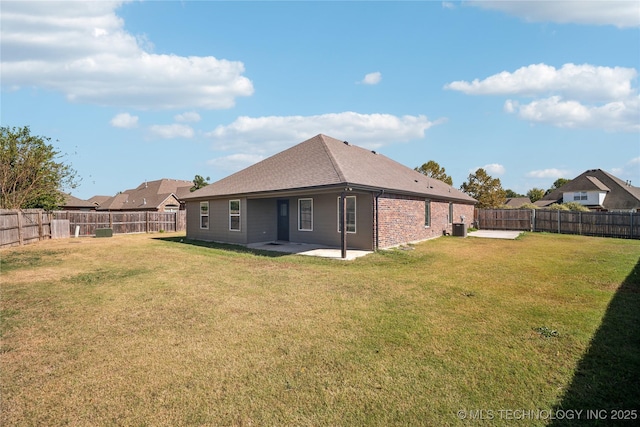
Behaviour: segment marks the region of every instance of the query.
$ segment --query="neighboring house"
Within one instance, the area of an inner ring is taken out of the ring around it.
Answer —
[[[511,208],[519,208],[524,205],[529,204],[531,204],[531,200],[527,197],[515,197],[513,198],[507,198],[505,202],[504,206]]]
[[[193,187],[193,182],[189,181],[169,179],[162,179],[160,180],[144,182],[136,188],[124,191],[102,202],[97,210],[102,211],[144,211],[173,212],[184,208],[183,197],[190,194],[190,188]]]
[[[63,203],[59,206],[60,210],[92,211],[95,211],[99,204],[95,201],[89,200],[83,200],[75,197],[69,194],[63,193],[64,199]]]
[[[540,207],[547,207],[551,204],[573,202],[580,203],[591,210],[602,211],[640,211],[640,188],[632,186],[630,182],[626,182],[600,169],[593,169],[586,171],[574,179],[550,193],[534,204]]]
[[[452,232],[452,223],[466,222],[468,227],[473,219],[475,199],[440,181],[423,175],[380,154],[324,135],[318,135],[312,138],[192,193],[185,198],[187,207],[187,237],[192,239],[240,244],[279,241],[317,244],[341,248],[340,204],[346,203],[346,222],[347,246],[354,249],[373,250],[431,238]]]

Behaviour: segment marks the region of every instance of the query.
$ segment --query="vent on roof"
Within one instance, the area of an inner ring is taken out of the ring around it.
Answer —
[[[377,154],[377,152],[373,150],[370,151],[374,154]]]
[[[418,180],[416,179],[414,179],[414,182],[418,183]]]
[[[342,142],[346,145],[349,145],[349,142],[348,141],[344,141]]]

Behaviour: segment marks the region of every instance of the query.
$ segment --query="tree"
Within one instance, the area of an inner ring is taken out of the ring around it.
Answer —
[[[462,184],[460,188],[465,193],[478,200],[478,208],[496,208],[501,206],[505,203],[506,193],[502,187],[499,178],[492,178],[483,168],[479,168],[475,173],[468,176],[468,181]]]
[[[527,196],[532,201],[530,202],[535,202],[541,199],[546,195],[545,190],[538,188],[533,188],[527,192]]]
[[[8,209],[42,208],[49,210],[57,208],[64,200],[64,196],[59,190],[66,189],[72,189],[77,186],[76,171],[61,161],[61,155],[49,142],[51,138],[31,135],[29,126],[19,128],[0,127],[0,207]]]
[[[422,174],[444,182],[449,185],[453,185],[453,181],[451,177],[446,174],[445,168],[441,167],[436,161],[431,160],[426,163],[420,166],[415,168],[416,171],[422,173]]]
[[[510,189],[506,189],[505,192],[505,197],[508,198],[513,198],[526,197]]]
[[[571,181],[571,180],[563,178],[558,178],[552,185],[545,193],[545,195],[546,195],[557,189],[561,187],[567,183]]]
[[[208,185],[209,185],[209,183],[210,177],[203,178],[202,176],[196,174],[193,181],[194,185],[194,186],[190,188],[190,191],[193,192]]]

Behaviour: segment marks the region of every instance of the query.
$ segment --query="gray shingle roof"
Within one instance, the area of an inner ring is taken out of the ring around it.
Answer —
[[[144,182],[134,189],[127,190],[105,201],[99,206],[98,210],[131,210],[156,209],[168,198],[173,194],[180,199],[182,195],[185,196],[190,193],[189,189],[194,185],[191,181],[168,179],[162,179],[160,180]]]
[[[194,192],[184,199],[192,199],[274,192],[291,190],[314,189],[345,186],[413,195],[470,203],[475,203],[475,199],[460,191],[442,182],[419,173],[385,156],[325,135],[320,134],[251,166]]]

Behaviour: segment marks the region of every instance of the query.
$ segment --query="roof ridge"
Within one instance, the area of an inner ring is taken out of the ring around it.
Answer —
[[[346,182],[346,178],[345,178],[344,174],[339,166],[337,161],[335,157],[329,148],[326,140],[325,139],[327,136],[323,134],[319,134],[320,139],[322,143],[322,146],[330,161],[338,177],[341,182]]]

